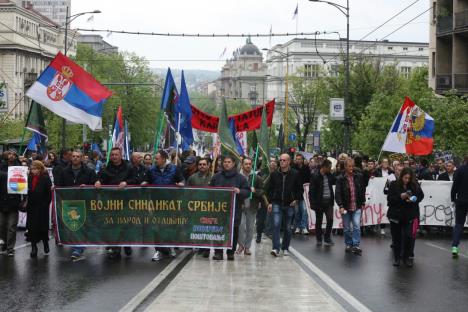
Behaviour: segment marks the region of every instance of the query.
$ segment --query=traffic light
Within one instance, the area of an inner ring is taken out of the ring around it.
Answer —
[[[287,152],[290,156],[292,159],[293,159],[296,152],[296,148],[292,147],[290,147],[289,149],[288,147],[288,152]]]

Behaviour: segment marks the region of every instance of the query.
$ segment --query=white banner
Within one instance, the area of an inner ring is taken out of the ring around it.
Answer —
[[[28,166],[9,166],[8,169],[8,178],[7,182],[8,194],[24,194],[24,195],[28,193]]]
[[[421,181],[420,184],[425,195],[423,201],[419,204],[420,208],[420,225],[443,226],[453,226],[455,221],[454,209],[451,202],[450,194],[452,183],[451,181]],[[365,226],[383,224],[388,224],[389,222],[386,216],[388,208],[387,203],[387,197],[383,192],[386,181],[386,178],[372,178],[369,182],[366,192],[366,204],[362,214],[361,226]],[[309,183],[304,185],[304,198],[309,218],[309,229],[315,229],[315,214],[310,208],[308,192],[309,190]],[[333,228],[342,228],[342,217],[335,202],[334,211],[334,219]],[[324,226],[326,221],[324,216]],[[468,226],[467,222],[464,226]]]

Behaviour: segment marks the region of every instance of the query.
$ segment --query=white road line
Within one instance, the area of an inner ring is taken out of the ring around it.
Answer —
[[[447,248],[440,246],[436,244],[426,242],[425,244],[431,247],[436,248],[440,250],[447,251],[445,252],[451,253],[451,250]],[[464,258],[468,258],[468,256],[464,254],[460,253],[459,252],[459,256],[463,257]]]
[[[338,284],[328,275],[320,269],[309,260],[305,257],[299,252],[290,246],[289,249],[291,253],[309,269],[319,278],[341,297],[344,300],[356,310],[362,312],[371,312],[371,310]]]
[[[30,243],[27,243],[20,245],[14,248],[14,250],[17,250],[28,246],[32,244]]]
[[[188,250],[184,250],[183,252],[178,255],[176,259],[175,259],[160,273],[149,283],[136,295],[123,307],[118,312],[130,312],[135,311],[142,302],[151,294],[170,273],[175,270],[178,265],[187,257],[192,253]]]

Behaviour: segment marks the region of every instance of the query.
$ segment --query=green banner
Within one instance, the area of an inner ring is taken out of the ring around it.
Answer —
[[[114,187],[103,187],[99,189],[92,187],[82,188],[56,188],[54,202],[56,225],[55,231],[58,242],[65,245],[88,246],[144,246],[232,248],[233,223],[235,212],[235,194],[231,188],[195,188],[173,187],[129,187],[122,189]]]

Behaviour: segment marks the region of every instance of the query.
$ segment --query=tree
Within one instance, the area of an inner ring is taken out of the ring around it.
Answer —
[[[292,100],[290,105],[294,118],[288,118],[290,126],[295,129],[299,150],[305,150],[307,141],[307,138],[316,126],[318,115],[325,112],[327,109],[327,104],[329,100],[329,93],[327,84],[324,78],[310,79],[304,77],[304,70],[298,70],[299,75],[288,77],[292,86],[290,96]]]

